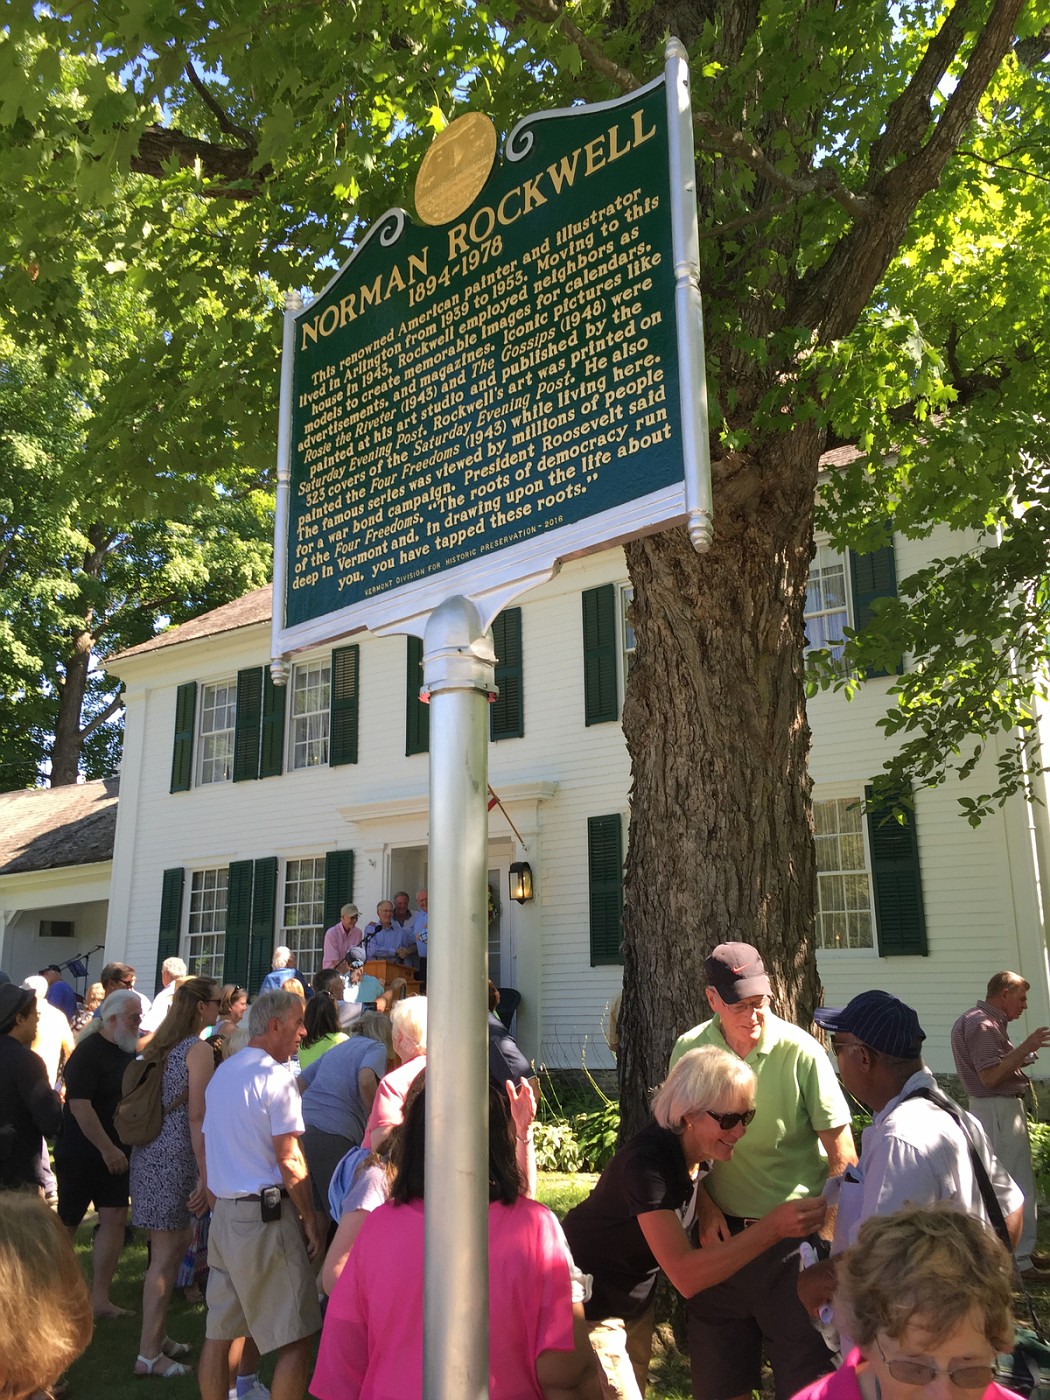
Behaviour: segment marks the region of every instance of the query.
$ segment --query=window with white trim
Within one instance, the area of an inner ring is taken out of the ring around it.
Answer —
[[[622,585],[620,591],[621,652],[622,658],[622,673],[625,687],[636,649],[636,637],[634,628],[629,619],[629,610],[634,598],[634,585]]]
[[[870,870],[861,795],[813,801],[816,856],[818,907],[816,927],[816,945],[819,950],[872,949],[875,943],[875,927]]]
[[[805,605],[806,652],[826,649],[841,667],[844,642],[843,628],[850,625],[849,606],[849,583],[846,557],[825,544],[819,544],[810,566]]]
[[[228,888],[228,869],[224,868],[191,871],[188,925],[185,959],[191,975],[212,977],[221,982],[224,962]]]
[[[289,748],[289,769],[300,769],[326,765],[329,761],[330,708],[331,690],[331,660],[325,660],[295,665],[292,681],[290,741]]]
[[[237,688],[235,679],[201,686],[199,711],[198,784],[208,784],[229,781],[232,776]]]
[[[320,969],[322,961],[324,929],[325,857],[321,856],[286,861],[283,909],[279,943],[288,947],[295,956],[294,966],[310,977]]]

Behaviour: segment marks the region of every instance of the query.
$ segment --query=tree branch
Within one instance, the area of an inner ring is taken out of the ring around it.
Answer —
[[[1018,41],[1014,46],[1014,52],[1021,64],[1028,69],[1034,68],[1045,59],[1050,52],[1050,23],[1041,29],[1037,34]]]
[[[745,215],[699,230],[700,241],[726,236],[738,230],[772,218],[792,208],[797,201],[794,197],[778,201],[772,201]]]
[[[867,202],[844,185],[835,171],[826,166],[807,179],[795,179],[781,171],[747,135],[717,121],[710,113],[694,112],[693,123],[703,145],[739,160],[776,187],[797,199],[810,194],[824,194],[836,200],[855,218],[866,213]],[[641,85],[635,75],[608,57],[599,44],[587,36],[568,17],[558,0],[522,0],[523,9],[535,19],[551,24],[573,43],[585,61],[597,75],[611,82],[624,93],[635,92]]]
[[[965,37],[965,23],[969,16],[971,0],[957,0],[956,4],[930,42],[918,66],[904,90],[891,104],[887,112],[884,131],[872,147],[869,162],[869,182],[874,183],[899,156],[917,150],[929,128],[932,117],[931,100]]]
[[[192,85],[216,119],[223,134],[234,136],[241,140],[246,148],[257,154],[257,140],[252,133],[236,124],[219,104],[210,90],[197,73],[192,61],[187,61],[185,68],[186,75]]]
[[[207,185],[204,190],[205,195],[243,200],[253,199],[274,173],[270,164],[253,170],[255,152],[247,147],[233,148],[220,146],[191,137],[176,129],[153,125],[142,132],[137,151],[131,156],[130,167],[136,173],[162,179],[166,167],[174,156],[182,167],[198,166],[206,178],[230,183]],[[231,188],[232,183],[240,184],[241,188]]]
[[[846,231],[820,267],[815,269],[801,282],[787,312],[793,323],[814,328],[825,342],[848,335],[903,240],[909,221],[924,195],[935,187],[975,113],[980,98],[1013,41],[1016,20],[1026,0],[993,0],[991,12],[975,41],[969,60],[937,123],[924,144],[869,184],[870,214]],[[911,143],[917,127],[906,132],[902,112],[909,111],[914,122],[930,77],[926,55],[918,66],[925,76],[918,82],[918,71],[906,91],[913,94],[907,101],[897,99],[893,143],[885,145],[883,154]],[[966,0],[959,0],[952,17],[966,13]],[[944,46],[937,46],[938,63]]]
[[[641,85],[633,73],[617,64],[605,54],[599,45],[589,38],[570,20],[557,0],[522,0],[522,9],[539,21],[548,23],[562,32],[569,41],[575,45],[582,56],[596,74],[609,80],[625,94],[637,90]]]
[[[119,709],[123,707],[123,687],[121,687],[108,705],[85,726],[80,731],[80,741],[84,740],[94,732]]]
[[[735,157],[776,187],[797,198],[812,194],[823,194],[831,197],[856,218],[862,217],[869,211],[869,200],[844,186],[837,173],[829,167],[821,167],[810,177],[799,179],[787,175],[769,160],[765,153],[742,132],[724,126],[707,113],[694,113],[694,126],[708,138],[705,144],[723,153]]]

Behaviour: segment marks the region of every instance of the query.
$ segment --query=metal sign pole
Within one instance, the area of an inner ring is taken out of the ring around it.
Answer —
[[[488,695],[495,690],[493,648],[474,603],[464,597],[447,598],[430,616],[424,635],[424,688],[430,694],[430,931],[428,965],[428,1032],[426,1111],[424,1317],[424,1400],[488,1400],[488,1229],[487,846]]]

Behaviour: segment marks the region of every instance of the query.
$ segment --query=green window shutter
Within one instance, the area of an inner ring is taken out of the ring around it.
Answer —
[[[619,720],[617,661],[616,591],[614,585],[608,584],[582,593],[585,711],[585,725]]]
[[[849,549],[849,569],[852,600],[852,617],[854,630],[861,631],[874,618],[873,604],[879,599],[897,597],[897,587],[894,548],[892,543],[863,555]],[[892,672],[882,669],[865,671],[865,678],[885,677]],[[897,674],[902,668],[899,659],[892,673]]]
[[[423,683],[422,659],[423,655],[423,643],[421,638],[409,635],[407,639],[406,704],[406,756],[429,752],[429,707],[420,701],[419,692]]]
[[[191,681],[179,686],[177,691],[174,739],[170,789],[172,793],[190,790],[192,782],[194,727],[197,684]]]
[[[338,922],[342,906],[353,901],[353,888],[354,854],[352,850],[339,850],[326,853],[325,866],[324,917],[326,930]]]
[[[228,870],[228,899],[224,949],[223,982],[245,986],[247,982],[252,909],[253,863],[250,859],[230,863]]]
[[[263,667],[263,680],[260,763],[259,777],[278,776],[282,773],[285,729],[285,699],[287,686],[275,686],[269,666]]]
[[[870,811],[866,814],[868,829],[879,956],[928,955],[915,817],[914,811],[906,808],[901,821],[884,812]],[[865,789],[865,802],[871,802],[873,790],[870,786]]]
[[[589,818],[587,828],[590,931],[590,961],[592,966],[622,963],[623,854],[622,849],[622,822],[619,814]]]
[[[493,635],[496,658],[495,679],[499,692],[498,699],[489,707],[490,725],[490,737],[493,741],[524,736],[522,641],[522,608],[510,608],[499,614],[493,624]]]
[[[162,894],[155,985],[155,993],[161,989],[161,967],[166,958],[178,956],[184,883],[184,871],[182,867],[165,869],[162,879]]]
[[[334,650],[331,657],[330,724],[330,766],[358,763],[359,676],[359,646],[355,644]]]
[[[237,680],[233,772],[233,782],[259,779],[259,760],[262,711],[262,670],[259,666],[238,671]]]
[[[274,942],[278,861],[275,856],[254,861],[254,884],[252,896],[250,951],[247,979],[244,985],[256,989],[270,968]]]

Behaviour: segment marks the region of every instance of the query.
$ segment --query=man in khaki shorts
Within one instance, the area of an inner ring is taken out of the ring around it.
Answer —
[[[312,1260],[319,1257],[324,1248],[324,1223],[315,1215],[305,1161],[298,1141],[304,1130],[299,1090],[287,1066],[305,1032],[302,1000],[291,992],[275,991],[260,996],[249,1011],[250,1044],[220,1066],[207,1087],[204,1131],[208,1194],[214,1208],[209,1241],[206,1339],[200,1360],[198,1376],[202,1400],[227,1400],[229,1343],[250,1334],[261,1353],[278,1352],[271,1385],[272,1400],[303,1400],[309,1375],[313,1335],[322,1327]]]

